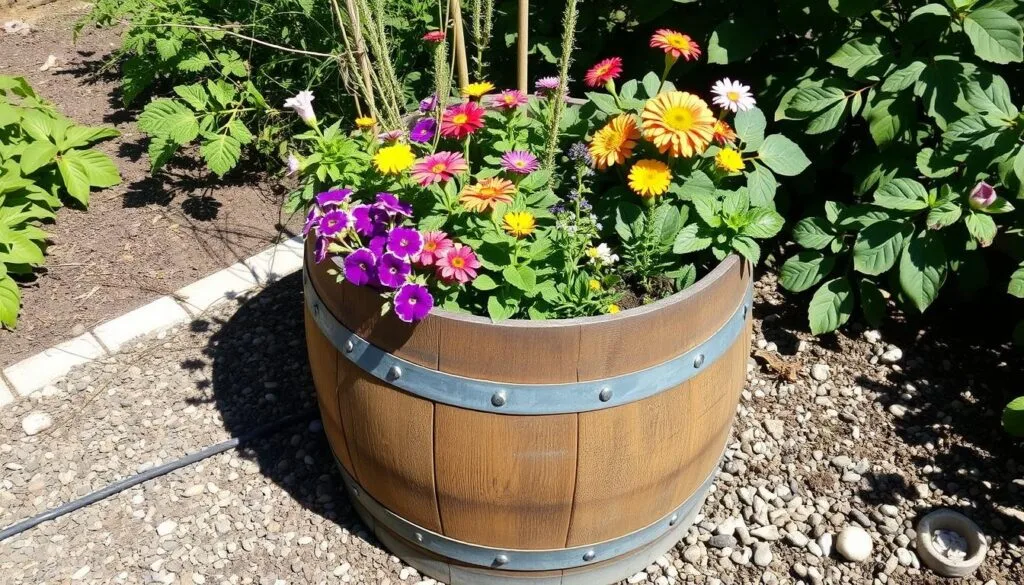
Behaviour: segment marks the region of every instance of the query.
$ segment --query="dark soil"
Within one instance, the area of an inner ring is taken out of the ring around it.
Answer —
[[[285,191],[274,179],[242,168],[219,180],[195,161],[186,161],[152,178],[145,153],[147,140],[133,122],[139,110],[124,108],[120,99],[117,67],[104,68],[112,51],[120,44],[119,30],[86,29],[75,45],[72,38],[72,25],[89,7],[83,3],[58,2],[37,10],[0,10],[2,21],[17,17],[33,26],[29,36],[0,33],[0,74],[25,76],[37,92],[49,99],[65,114],[82,124],[115,126],[123,135],[98,147],[114,158],[124,181],[114,188],[94,193],[88,210],[64,208],[58,212],[55,224],[44,226],[51,238],[45,267],[22,288],[23,307],[16,331],[0,331],[0,367],[4,367],[249,256],[283,237],[292,236],[297,218],[283,217],[280,207]],[[51,54],[56,57],[56,66],[44,72],[38,70]]]

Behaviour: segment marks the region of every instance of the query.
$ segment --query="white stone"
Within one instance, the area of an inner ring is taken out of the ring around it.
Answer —
[[[27,396],[43,388],[57,379],[65,375],[74,367],[105,355],[106,351],[92,334],[87,333],[64,342],[25,359],[5,369],[3,373],[14,391],[21,396]]]
[[[156,527],[156,531],[159,536],[165,536],[170,534],[174,532],[177,527],[177,523],[174,521],[169,519],[162,522]]]
[[[83,566],[74,573],[71,577],[72,580],[80,580],[84,578],[88,574],[90,570],[90,566]]]
[[[190,319],[189,313],[170,297],[164,296],[144,306],[109,321],[95,328],[92,333],[112,352],[116,352],[127,343],[141,336],[165,330]]]
[[[811,373],[812,378],[817,381],[825,381],[829,378],[830,370],[828,365],[824,364],[816,364],[812,366]]]
[[[271,247],[243,261],[244,265],[248,267],[255,278],[260,284],[268,284],[291,274],[301,269],[303,261],[303,242],[301,236],[297,236]]]
[[[880,342],[882,337],[880,332],[876,330],[866,330],[863,335],[866,341],[872,344],[876,344]]]
[[[766,567],[773,561],[773,555],[770,546],[766,543],[758,543],[754,549],[753,560],[754,564],[760,567]]]
[[[28,414],[22,421],[22,428],[26,435],[31,436],[35,435],[49,428],[53,425],[52,417],[47,413],[35,411]]]
[[[772,524],[770,524],[750,531],[750,535],[761,540],[768,541],[775,541],[781,538],[778,527]]]
[[[873,545],[871,537],[863,528],[853,525],[847,525],[839,534],[836,540],[835,546],[837,551],[844,557],[849,560],[855,562],[862,562],[866,560],[870,557]]]
[[[935,530],[932,535],[935,550],[949,559],[956,561],[963,561],[966,557],[969,550],[967,540],[957,532],[950,530]]]
[[[901,360],[903,356],[903,351],[899,348],[894,346],[890,346],[880,357],[881,360],[888,363],[893,363],[897,362]]]
[[[175,297],[186,306],[188,310],[194,314],[199,314],[221,303],[234,298],[255,287],[258,283],[253,271],[242,263],[235,264],[180,289],[175,293]]]
[[[13,402],[14,398],[13,394],[3,379],[0,379],[0,409],[4,406]]]
[[[822,556],[826,557],[830,556],[832,550],[833,542],[833,536],[829,533],[824,533],[818,538],[817,543],[820,548],[822,552]]]

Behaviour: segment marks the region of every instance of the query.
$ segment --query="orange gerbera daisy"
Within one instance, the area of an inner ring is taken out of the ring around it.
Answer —
[[[730,125],[723,120],[718,120],[715,122],[713,140],[723,146],[732,143],[737,137],[736,133]]]
[[[690,157],[704,152],[713,138],[716,119],[705,101],[688,92],[672,91],[660,94],[647,102],[641,116],[643,137],[654,144],[662,154],[667,152],[671,157]]]
[[[510,180],[495,177],[484,179],[474,185],[465,186],[459,200],[469,211],[482,212],[493,208],[499,203],[512,203],[515,190],[514,184]]]
[[[619,57],[611,57],[603,60],[592,67],[586,74],[584,80],[587,85],[594,88],[600,87],[619,77],[622,71],[622,59]]]
[[[701,47],[688,35],[669,29],[660,29],[655,32],[651,39],[650,44],[651,48],[660,48],[669,56],[674,59],[682,57],[688,61],[698,59],[701,55]]]
[[[632,155],[633,150],[641,135],[632,116],[620,115],[610,121],[595,134],[589,146],[589,151],[597,168],[602,170],[615,164],[621,164]]]

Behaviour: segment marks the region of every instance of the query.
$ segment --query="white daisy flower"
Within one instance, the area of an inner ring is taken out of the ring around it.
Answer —
[[[589,258],[591,263],[600,266],[610,266],[614,264],[619,260],[619,255],[613,254],[607,244],[601,243],[596,247],[592,247],[587,250],[586,254]]]
[[[715,96],[712,101],[716,105],[733,112],[750,110],[756,105],[756,101],[753,96],[750,90],[750,86],[744,85],[739,82],[726,78],[716,82],[712,88],[712,92]]]

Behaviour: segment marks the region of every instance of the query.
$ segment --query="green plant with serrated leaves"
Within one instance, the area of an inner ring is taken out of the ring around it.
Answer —
[[[10,328],[16,327],[21,301],[17,279],[24,279],[45,262],[46,233],[40,225],[55,218],[55,212],[69,198],[82,208],[87,207],[91,191],[112,186],[120,182],[120,176],[112,160],[106,154],[90,148],[94,143],[120,135],[114,128],[80,126],[62,115],[31,88],[24,78],[0,75],[0,326]]]

